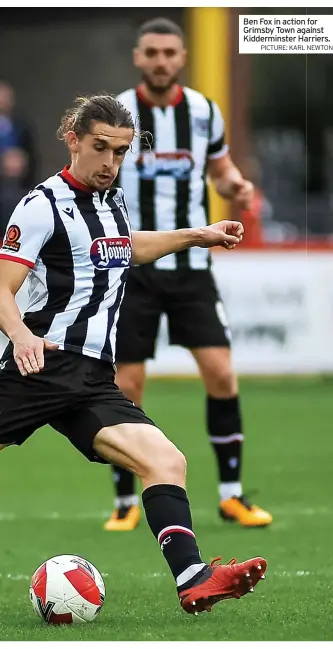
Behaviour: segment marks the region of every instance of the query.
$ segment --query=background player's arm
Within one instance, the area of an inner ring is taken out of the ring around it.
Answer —
[[[224,198],[234,200],[241,209],[250,209],[252,203],[254,190],[252,183],[244,179],[240,171],[233,162],[228,152],[228,147],[225,142],[224,122],[219,108],[215,102],[212,103],[213,116],[210,139],[208,143],[207,158],[207,172],[217,192]]]
[[[206,248],[214,246],[222,246],[230,249],[234,247],[242,240],[243,232],[243,228],[242,224],[236,221],[229,221],[225,220],[210,226],[206,226],[199,228],[174,230],[172,231],[136,231],[132,232],[132,238],[133,256],[132,263],[135,265],[150,263],[168,254],[178,252],[182,250],[196,246]]]
[[[207,170],[209,176],[213,183],[216,190],[223,198],[235,200],[241,209],[250,209],[253,198],[253,193],[254,189],[252,183],[244,179],[240,171],[234,164],[228,153],[219,158],[209,160]]]

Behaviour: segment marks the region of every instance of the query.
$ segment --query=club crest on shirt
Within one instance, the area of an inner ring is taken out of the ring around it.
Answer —
[[[188,180],[190,174],[194,166],[194,161],[191,152],[187,150],[179,150],[172,152],[156,152],[152,151],[142,152],[136,162],[137,169],[141,178],[146,179],[153,179],[158,176],[171,176],[178,180]]]
[[[123,198],[122,197],[119,193],[116,193],[114,197],[113,195],[113,200],[119,208],[120,209],[123,216],[126,221],[129,222],[129,218],[127,213]]]
[[[11,225],[8,229],[5,235],[2,247],[5,249],[13,251],[18,252],[21,246],[19,242],[20,236],[21,238],[21,233],[20,228],[16,225]]]
[[[209,119],[207,118],[195,117],[193,120],[192,126],[194,131],[198,136],[207,137],[209,129]]]
[[[102,237],[94,240],[91,245],[90,252],[90,257],[95,268],[102,270],[116,268],[129,268],[132,254],[132,248],[130,238],[125,236],[120,236],[118,237]]]

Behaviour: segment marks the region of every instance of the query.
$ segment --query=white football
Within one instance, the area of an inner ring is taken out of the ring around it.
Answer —
[[[32,577],[29,592],[34,611],[45,621],[50,624],[67,624],[89,622],[94,620],[102,608],[105,597],[105,587],[103,579],[98,570],[88,561],[78,556],[72,555],[60,555],[47,560],[36,570]]]

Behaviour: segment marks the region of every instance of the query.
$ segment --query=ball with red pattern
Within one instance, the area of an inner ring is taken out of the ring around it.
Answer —
[[[50,624],[69,624],[93,621],[101,610],[105,597],[105,586],[102,576],[93,564],[78,556],[72,555],[60,555],[47,560],[36,570],[32,577],[29,593],[34,611],[46,622]]]

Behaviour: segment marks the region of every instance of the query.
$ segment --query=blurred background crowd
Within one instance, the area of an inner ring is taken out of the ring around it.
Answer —
[[[4,77],[0,82],[0,205],[0,239],[2,238],[9,218],[19,200],[36,184],[37,148],[35,129],[20,110],[17,110],[14,86]]]
[[[327,246],[333,239],[333,207],[332,184],[333,132],[332,124],[333,90],[330,81],[333,71],[333,57],[329,55],[238,55],[238,14],[249,13],[250,9],[222,8],[199,9],[163,8],[162,13],[180,24],[185,31],[189,47],[188,67],[183,81],[209,95],[219,102],[227,123],[227,133],[233,158],[242,169],[257,185],[257,195],[252,214],[243,215],[249,232],[245,244],[250,246],[271,243],[315,242]],[[61,114],[79,92],[86,94],[104,90],[117,93],[138,82],[132,65],[131,54],[137,28],[142,21],[160,14],[160,9],[152,8],[131,8],[130,14],[125,8],[80,8],[80,19],[75,8],[40,12],[38,8],[1,8],[0,35],[0,167],[1,171],[0,214],[1,230],[20,197],[38,181],[64,165],[64,153],[60,144],[56,142],[55,133]],[[198,30],[196,13],[200,11],[212,11],[211,19],[200,16],[202,30]],[[289,8],[283,11],[291,14],[304,13],[303,9]],[[208,24],[216,24],[214,36],[209,33]],[[221,200],[214,197],[215,217]],[[223,43],[213,52],[214,38]],[[265,13],[282,13],[272,9],[265,9]],[[329,9],[317,9],[316,13],[333,11]],[[220,21],[215,21],[216,11],[220,12]],[[252,13],[263,13],[257,8]]]

